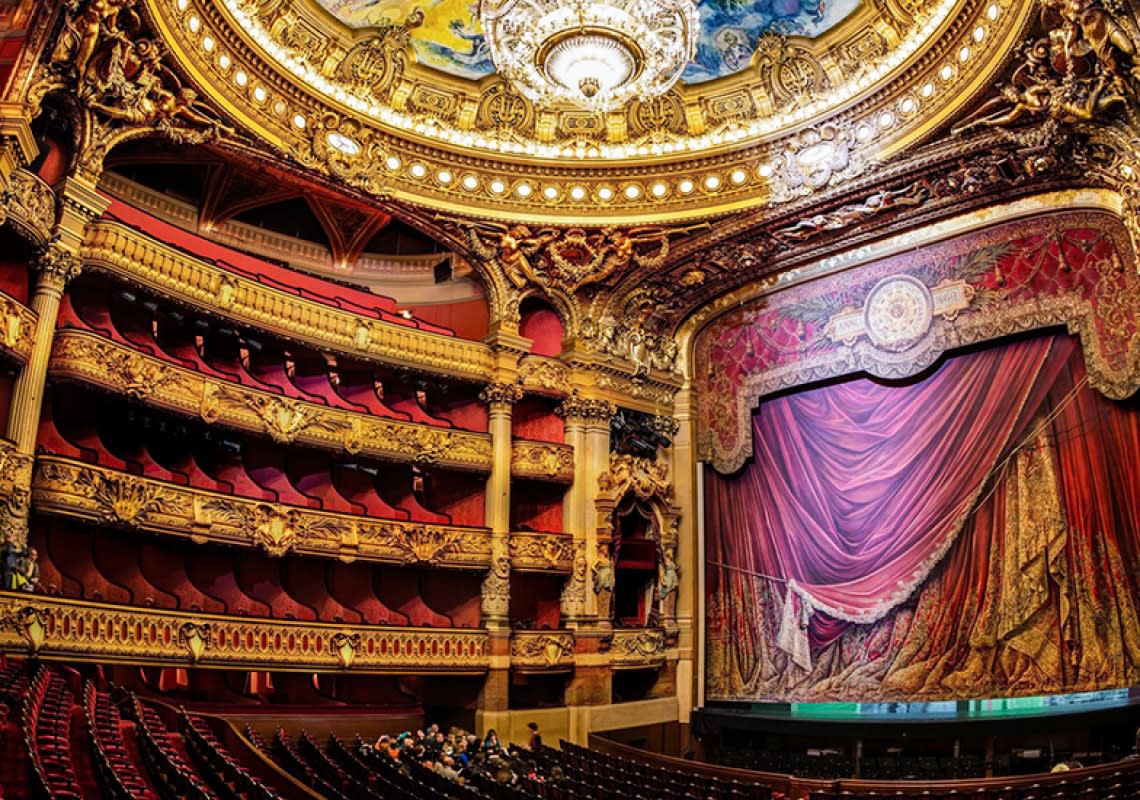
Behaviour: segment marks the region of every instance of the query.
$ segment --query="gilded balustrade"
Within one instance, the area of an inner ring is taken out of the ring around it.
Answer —
[[[183,538],[199,543],[209,542],[262,549],[272,555],[292,553],[402,565],[419,565],[448,568],[488,569],[491,559],[491,538],[488,529],[385,519],[330,512],[266,502],[172,484],[61,457],[41,456],[37,461],[32,490],[34,506],[40,512]]]
[[[60,330],[56,336],[49,370],[55,378],[68,378],[120,393],[175,413],[198,417],[209,423],[265,435],[282,444],[299,443],[400,462],[406,462],[486,473],[491,470],[491,439],[487,434],[417,424],[334,408],[215,379],[143,353],[90,332],[75,330]]]
[[[46,659],[95,662],[307,671],[349,670],[362,673],[401,673],[418,672],[479,673],[490,667],[487,632],[473,629],[437,629],[316,623],[192,613],[155,609],[138,609],[90,602],[0,591],[0,652],[26,652]]]
[[[282,396],[205,376],[87,331],[60,330],[55,339],[49,371],[54,377],[74,380],[119,393],[172,412],[195,417],[230,428],[265,435],[282,444],[298,443],[398,462],[486,473],[491,470],[492,450],[489,434],[410,423],[336,408]],[[568,484],[573,481],[574,453],[569,445],[516,439],[512,444],[512,474],[517,477]]]
[[[349,312],[257,283],[159,242],[141,232],[117,222],[102,219],[90,225],[82,253],[85,268],[108,273],[168,297],[293,340],[356,357],[482,383],[493,370],[492,350],[486,344],[419,330]]]

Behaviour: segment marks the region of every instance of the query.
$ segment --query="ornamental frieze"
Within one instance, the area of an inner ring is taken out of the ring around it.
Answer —
[[[573,567],[575,551],[573,538],[566,534],[538,532],[511,532],[509,542],[510,563],[512,572],[535,571],[569,573]]]
[[[574,634],[570,631],[513,631],[511,637],[511,668],[545,669],[572,666],[574,659]]]
[[[60,457],[44,456],[38,460],[32,488],[33,501],[39,512],[189,539],[196,543],[209,542],[261,549],[274,557],[290,553],[402,565],[420,565],[448,568],[486,569],[491,563],[491,535],[486,528],[452,526],[333,513],[271,503],[171,484]]]
[[[0,592],[0,649],[9,652],[24,652],[50,660],[140,663],[160,665],[223,667],[241,669],[349,670],[364,673],[400,673],[451,670],[481,671],[490,665],[486,632],[478,630],[434,629],[341,625],[188,613],[155,609],[140,609],[57,598]]]
[[[520,361],[518,370],[519,380],[525,390],[532,393],[554,396],[563,396],[570,393],[569,374],[569,368],[565,365],[558,361],[540,356],[528,355]]]
[[[1140,280],[1134,264],[1128,233],[1115,215],[1102,212],[1071,212],[1003,224],[886,258],[855,271],[831,274],[735,307],[716,319],[698,335],[695,347],[699,457],[726,473],[737,470],[752,451],[750,416],[761,398],[776,391],[861,372],[885,379],[902,379],[921,372],[949,350],[1061,324],[1080,337],[1092,386],[1116,400],[1131,395],[1140,385]]]
[[[254,282],[163,244],[138,231],[114,221],[101,220],[90,225],[82,254],[85,265],[241,324],[250,325],[282,337],[367,360],[408,367],[427,372],[471,380],[485,381],[493,366],[490,348],[483,344],[365,317]]]
[[[491,466],[491,440],[487,434],[427,426],[344,410],[282,396],[215,379],[140,352],[85,330],[60,330],[55,337],[49,370],[54,377],[78,380],[139,399],[174,412],[199,417],[206,422],[266,435],[282,444],[302,443],[390,460],[489,473]]]
[[[569,484],[574,481],[574,452],[572,446],[564,444],[518,440],[512,442],[511,457],[511,475],[515,477]]]

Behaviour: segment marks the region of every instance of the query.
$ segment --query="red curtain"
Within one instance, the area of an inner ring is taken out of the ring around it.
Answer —
[[[861,380],[765,402],[755,422],[756,458],[737,478],[710,475],[707,484],[710,620],[710,696],[792,699],[884,699],[996,696],[1133,685],[1140,677],[1140,620],[1136,608],[1140,521],[1140,418],[1136,401],[1114,404],[1087,387],[1082,357],[1071,338],[1060,336],[1002,345],[951,359],[933,376],[900,388]],[[1053,487],[1056,509],[1042,509],[1036,494],[1018,495],[1035,480]],[[779,635],[788,624],[799,627],[799,648],[811,645],[810,658]],[[860,626],[818,610],[825,605],[837,608]],[[805,599],[775,579],[796,580]]]

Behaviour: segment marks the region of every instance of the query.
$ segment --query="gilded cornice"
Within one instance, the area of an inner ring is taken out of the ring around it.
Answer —
[[[512,532],[509,538],[510,563],[512,572],[548,572],[569,573],[573,567],[574,553],[573,537],[567,534],[561,534],[537,532]]]
[[[513,631],[511,635],[511,645],[510,664],[513,669],[521,669],[525,671],[572,667],[574,663],[574,654],[575,638],[572,631],[559,630],[549,631]]]
[[[955,0],[939,4],[915,24],[882,18],[847,31],[847,42],[816,52],[802,40],[771,38],[753,68],[735,79],[683,89],[667,97],[647,115],[639,103],[604,118],[568,109],[526,111],[495,77],[466,85],[417,68],[396,38],[377,30],[338,40],[302,21],[291,6],[240,1],[148,0],[145,4],[179,66],[239,125],[300,166],[335,177],[365,192],[459,215],[568,225],[679,220],[720,214],[771,200],[780,201],[848,177],[936,129],[993,78],[1026,23],[1032,2]],[[285,68],[274,59],[302,53],[307,60]],[[779,78],[782,72],[811,79],[805,84]],[[495,120],[508,109],[528,119]],[[794,85],[807,92],[804,96],[779,94]],[[805,99],[843,96],[838,105]]]
[[[19,169],[13,172],[5,198],[7,221],[25,237],[34,243],[43,246],[50,239],[56,219],[56,195],[48,184],[36,175],[24,169]]]
[[[34,345],[34,335],[37,319],[35,312],[4,293],[0,291],[0,348],[24,364],[30,359]]]
[[[290,553],[403,565],[424,565],[446,568],[487,569],[491,561],[491,536],[488,529],[382,519],[301,508],[175,485],[61,457],[45,456],[38,458],[33,485],[33,503],[39,512],[188,539],[197,543],[208,542],[262,549],[274,556]]]
[[[55,337],[49,371],[54,377],[76,380],[140,400],[147,404],[223,426],[264,435],[282,444],[299,443],[387,460],[488,473],[492,464],[491,437],[487,434],[410,423],[294,399],[220,380],[175,365],[87,331],[63,329]],[[525,452],[527,443],[519,442]]]
[[[414,329],[354,314],[259,284],[184,253],[117,222],[101,220],[90,225],[81,255],[85,265],[217,315],[291,339],[356,357],[467,380],[485,381],[493,366],[491,349],[485,344]]]
[[[513,440],[511,452],[511,477],[548,481],[567,484],[572,483],[574,478],[574,463],[575,455],[572,447],[565,444],[520,440]]]
[[[432,629],[314,623],[136,608],[0,591],[0,651],[23,652],[52,660],[248,669],[265,669],[309,672],[343,670],[363,673],[482,672],[490,666],[487,632],[480,630]]]

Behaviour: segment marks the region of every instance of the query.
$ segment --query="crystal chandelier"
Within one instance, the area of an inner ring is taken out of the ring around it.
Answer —
[[[634,98],[646,98],[662,94],[674,85],[695,54],[700,29],[695,0],[485,0],[480,0],[480,19],[495,67],[522,95],[541,105],[568,103],[595,110],[619,108]]]

